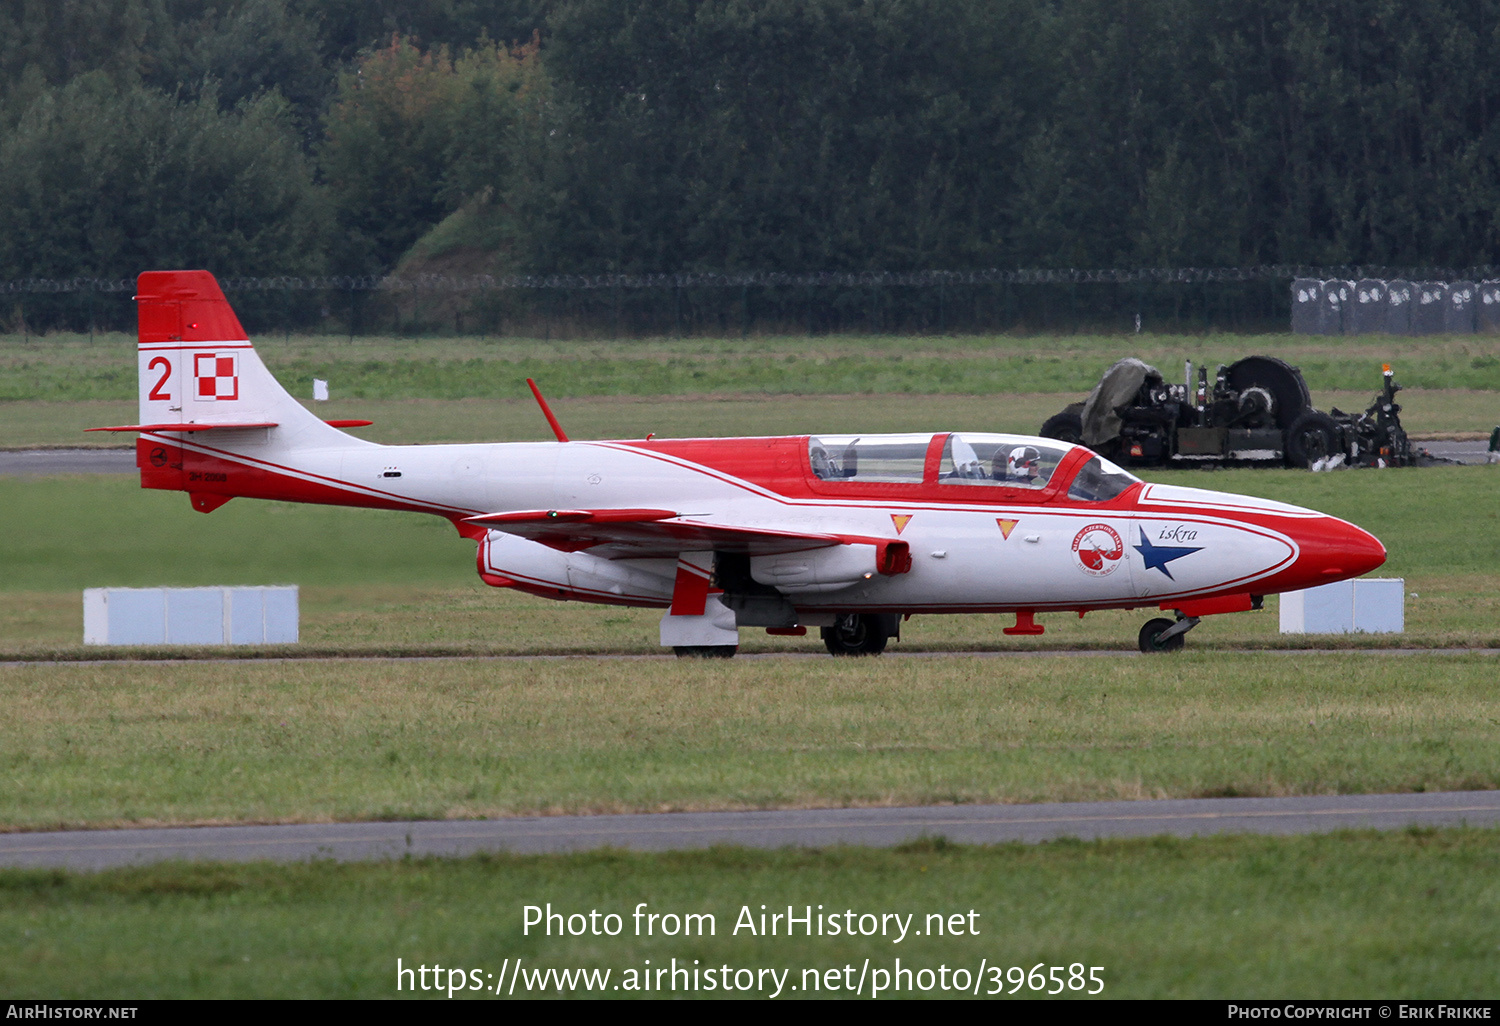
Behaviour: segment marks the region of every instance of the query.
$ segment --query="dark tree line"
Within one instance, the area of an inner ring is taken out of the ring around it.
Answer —
[[[415,268],[562,273],[1026,267],[1246,266],[1270,263],[1459,266],[1500,263],[1499,0],[1268,0],[1246,5],[1204,0],[98,0],[0,0],[0,277],[129,276],[146,267],[194,263],[225,274],[380,273]]]

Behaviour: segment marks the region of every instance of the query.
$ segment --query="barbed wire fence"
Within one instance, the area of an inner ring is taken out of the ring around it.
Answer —
[[[1496,277],[1500,267],[1440,268],[1266,265],[1228,268],[1024,269],[787,272],[767,271],[617,274],[346,276],[224,276],[218,280],[249,330],[349,335],[520,335],[545,338],[686,335],[1064,331],[1288,331],[1291,315],[1291,283],[1298,279],[1477,280]],[[0,330],[26,336],[48,330],[133,330],[134,279],[77,276],[68,278],[27,278],[0,282]]]

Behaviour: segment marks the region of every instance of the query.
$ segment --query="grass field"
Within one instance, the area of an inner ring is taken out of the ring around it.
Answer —
[[[494,817],[504,815],[1387,792],[1500,787],[1500,704],[1493,656],[1468,654],[1388,655],[1367,652],[1282,655],[1195,652],[1170,661],[1101,656],[1000,660],[958,656],[920,659],[700,662],[564,661],[387,661],[47,664],[0,667],[5,723],[0,726],[0,822],[13,829],[204,823]]]
[[[604,997],[642,996],[613,989],[649,968],[727,969],[751,987],[758,969],[784,973],[780,1000],[807,996],[813,969],[820,982],[857,980],[868,957],[872,983],[901,965],[930,997],[956,996],[936,988],[937,969],[963,970],[988,996],[998,981],[1008,1001],[1016,980],[1035,965],[1100,967],[1104,998],[1494,998],[1500,858],[1492,831],[1447,830],[1289,838],[1172,839],[978,848],[919,842],[901,849],[758,852],[726,849],[702,853],[426,860],[360,865],[171,865],[84,875],[0,870],[0,992],[28,996],[137,998],[394,997],[448,1000],[445,991],[396,994],[396,964],[477,971],[486,986],[519,957],[524,971],[608,969]],[[742,908],[762,906],[913,915],[975,912],[976,936],[771,938],[732,933]],[[549,937],[523,931],[523,906],[550,903],[555,911],[617,913],[624,923],[620,936]],[[634,937],[631,914],[641,901],[649,911],[714,915],[713,937]],[[738,996],[770,997],[776,986],[767,974],[763,987]],[[723,991],[703,991],[649,996],[723,996]]]
[[[309,394],[313,376],[328,380],[335,396],[369,399],[525,399],[525,377],[536,377],[547,393],[558,397],[703,395],[729,393],[806,395],[841,394],[1005,395],[1030,392],[1085,393],[1112,362],[1133,355],[1155,364],[1168,380],[1181,380],[1184,359],[1210,370],[1252,354],[1274,355],[1300,367],[1311,390],[1378,391],[1381,363],[1390,362],[1407,388],[1500,390],[1500,342],[1489,336],[1347,337],[1144,334],[1109,336],[849,336],[656,339],[586,342],[504,338],[400,339],[387,338],[273,337],[256,340],[266,365],[296,394]],[[111,334],[94,343],[68,336],[48,336],[26,343],[14,336],[0,337],[0,400],[129,400],[136,392],[135,339]]]

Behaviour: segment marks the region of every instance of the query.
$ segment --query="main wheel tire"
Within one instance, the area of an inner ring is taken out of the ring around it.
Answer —
[[[1067,409],[1047,419],[1039,431],[1040,436],[1074,444],[1083,444],[1083,427],[1081,414]]]
[[[733,658],[737,653],[737,645],[721,645],[719,646],[674,646],[674,653],[680,658]]]
[[[1273,398],[1273,413],[1276,426],[1285,431],[1312,406],[1310,394],[1299,369],[1275,357],[1251,356],[1240,360],[1226,368],[1226,383],[1239,393],[1254,388],[1261,389]]]
[[[1329,415],[1315,410],[1308,410],[1291,425],[1286,434],[1285,447],[1287,462],[1294,467],[1307,468],[1317,460],[1340,452],[1338,424]]]
[[[1185,641],[1185,634],[1178,634],[1162,642],[1157,641],[1160,635],[1174,625],[1174,621],[1164,618],[1157,618],[1149,621],[1141,628],[1138,637],[1138,645],[1141,653],[1152,654],[1177,651],[1183,648]]]
[[[879,617],[865,614],[841,614],[833,626],[820,628],[820,633],[826,648],[833,656],[855,656],[878,655],[885,649],[889,637]]]

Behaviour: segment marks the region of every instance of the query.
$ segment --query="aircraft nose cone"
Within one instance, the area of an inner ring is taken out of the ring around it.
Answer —
[[[1352,524],[1330,517],[1311,524],[1298,540],[1302,551],[1296,567],[1308,580],[1308,587],[1360,576],[1377,568],[1385,562],[1387,553],[1382,543],[1371,534]]]

